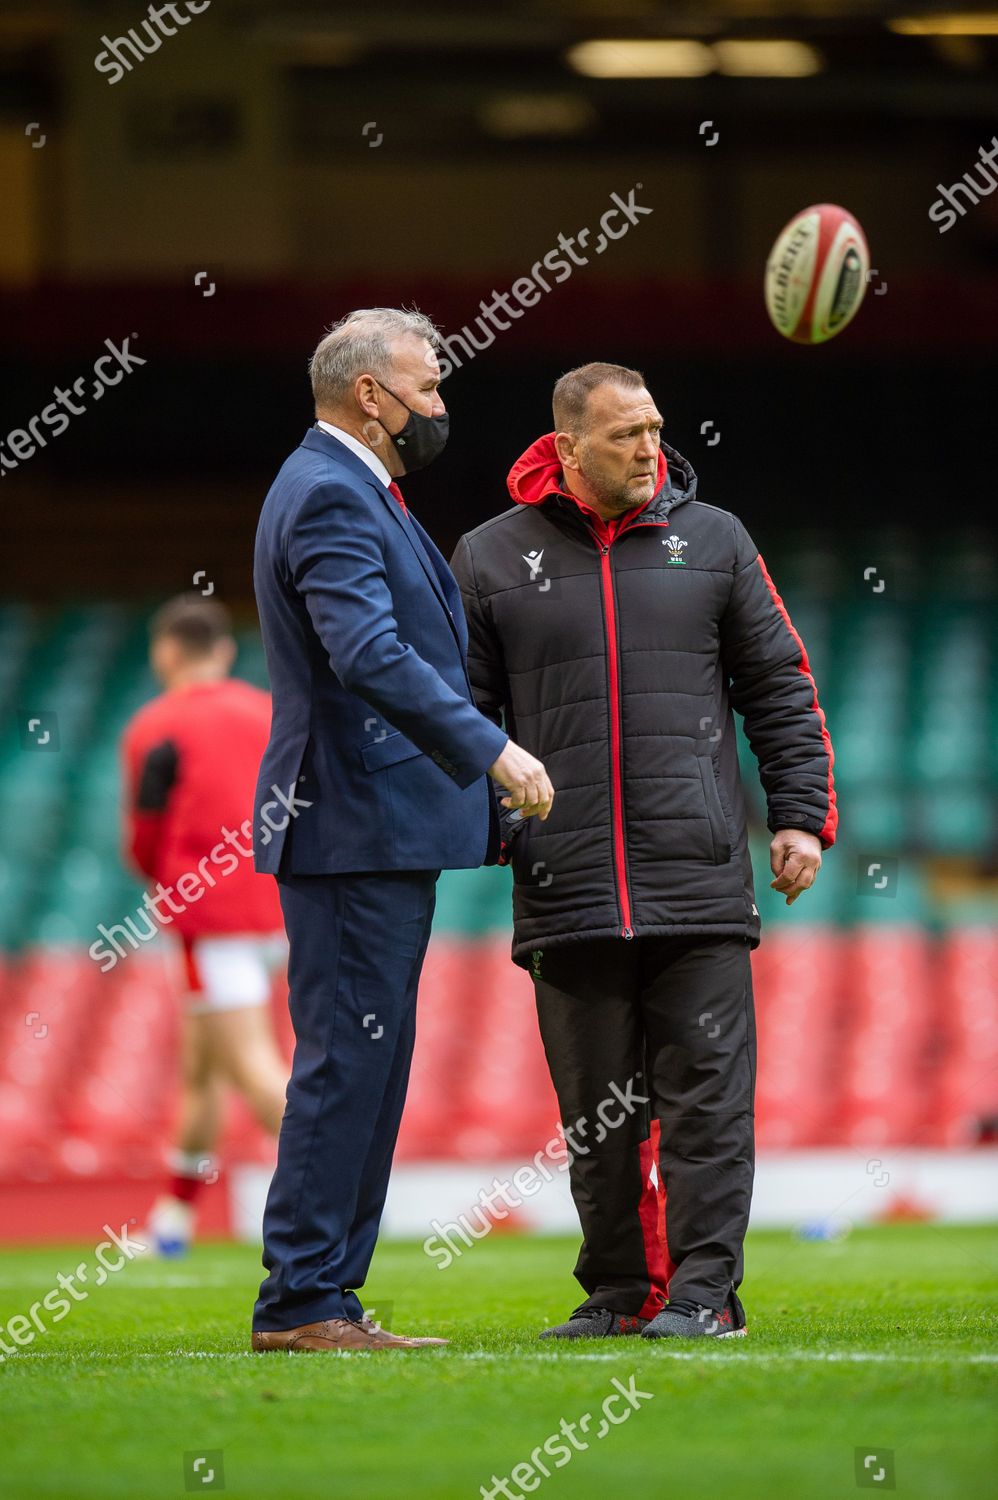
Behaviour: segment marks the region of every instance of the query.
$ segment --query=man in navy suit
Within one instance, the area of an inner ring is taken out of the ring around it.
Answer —
[[[256,540],[254,580],[273,698],[272,734],[261,765],[254,818],[257,869],[276,875],[290,944],[290,1005],[297,1045],[264,1223],[264,1263],[268,1270],[254,1311],[254,1350],[413,1349],[445,1340],[405,1338],[387,1332],[365,1316],[359,1299],[376,1241],[405,1094],[414,1039],[417,984],[429,936],[439,869],[475,867],[498,857],[498,808],[487,774],[507,791],[502,806],[546,819],[554,795],[543,765],[475,709],[466,667],[467,633],[459,590],[445,560],[406,506],[394,478],[426,464],[443,449],[449,420],[439,394],[438,335],[430,320],[415,312],[376,308],[352,313],[324,336],[309,364],[318,422],[282,467],[264,503]]]

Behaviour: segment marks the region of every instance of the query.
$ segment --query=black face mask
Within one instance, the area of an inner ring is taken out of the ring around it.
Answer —
[[[398,433],[388,433],[403,462],[405,472],[409,473],[427,466],[444,450],[449,434],[449,413],[434,417],[428,417],[411,409],[388,387],[378,382],[390,394],[409,412],[409,417]]]

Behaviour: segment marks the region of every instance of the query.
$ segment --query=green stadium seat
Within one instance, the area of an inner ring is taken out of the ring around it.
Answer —
[[[888,920],[927,910],[915,852],[977,856],[993,848],[998,834],[989,787],[998,775],[998,562],[980,537],[952,533],[929,559],[913,537],[887,532],[860,537],[860,562],[844,564],[842,547],[826,532],[814,532],[772,548],[766,559],[810,656],[835,747],[842,820],[840,840],[808,902],[810,917],[821,921]],[[78,602],[51,611],[15,603],[0,607],[0,816],[2,835],[0,943],[23,943],[28,930],[47,940],[55,933],[91,932],[95,921],[118,918],[138,901],[138,887],[121,865],[119,737],[126,720],[158,690],[148,663],[148,619],[151,606]],[[495,870],[444,873],[438,886],[438,926],[468,935],[510,930],[510,872]],[[798,921],[801,905],[788,909],[768,891],[768,835],[758,827],[765,813],[755,762],[736,716],[739,757],[754,827],[753,850],[765,922]],[[871,848],[901,861],[901,887],[891,899],[861,893],[856,882],[860,853]],[[62,748],[57,752],[30,752],[21,744],[18,709],[56,711]],[[237,675],[266,688],[266,663],[257,630],[239,627]]]
[[[998,847],[998,831],[994,790],[982,781],[976,784],[965,783],[952,786],[942,786],[921,796],[918,810],[917,831],[921,846],[935,854],[983,855]]]
[[[443,871],[437,885],[435,926],[438,930],[470,938],[479,937],[494,931],[511,930],[511,902],[512,876],[508,868],[493,866],[475,870]]]

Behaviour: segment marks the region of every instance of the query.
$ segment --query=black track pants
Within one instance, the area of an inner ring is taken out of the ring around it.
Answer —
[[[534,977],[541,1032],[572,1160],[569,1179],[585,1238],[575,1272],[589,1303],[630,1315],[653,1316],[667,1298],[689,1298],[718,1311],[730,1307],[734,1327],[745,1323],[736,1293],[743,1276],[743,1243],[748,1221],[754,1170],[753,1104],[756,1045],[748,940],[736,938],[648,938],[581,941],[544,952],[535,958]],[[649,1179],[653,1161],[657,1166],[658,1187]]]

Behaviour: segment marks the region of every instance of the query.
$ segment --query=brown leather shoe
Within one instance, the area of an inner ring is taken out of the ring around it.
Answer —
[[[343,1319],[323,1320],[287,1330],[268,1332],[254,1331],[252,1335],[252,1348],[254,1352],[335,1352],[343,1350],[355,1351],[406,1350],[429,1346],[444,1346],[449,1340],[432,1337],[408,1337],[398,1336],[384,1330],[365,1315],[360,1322]]]

